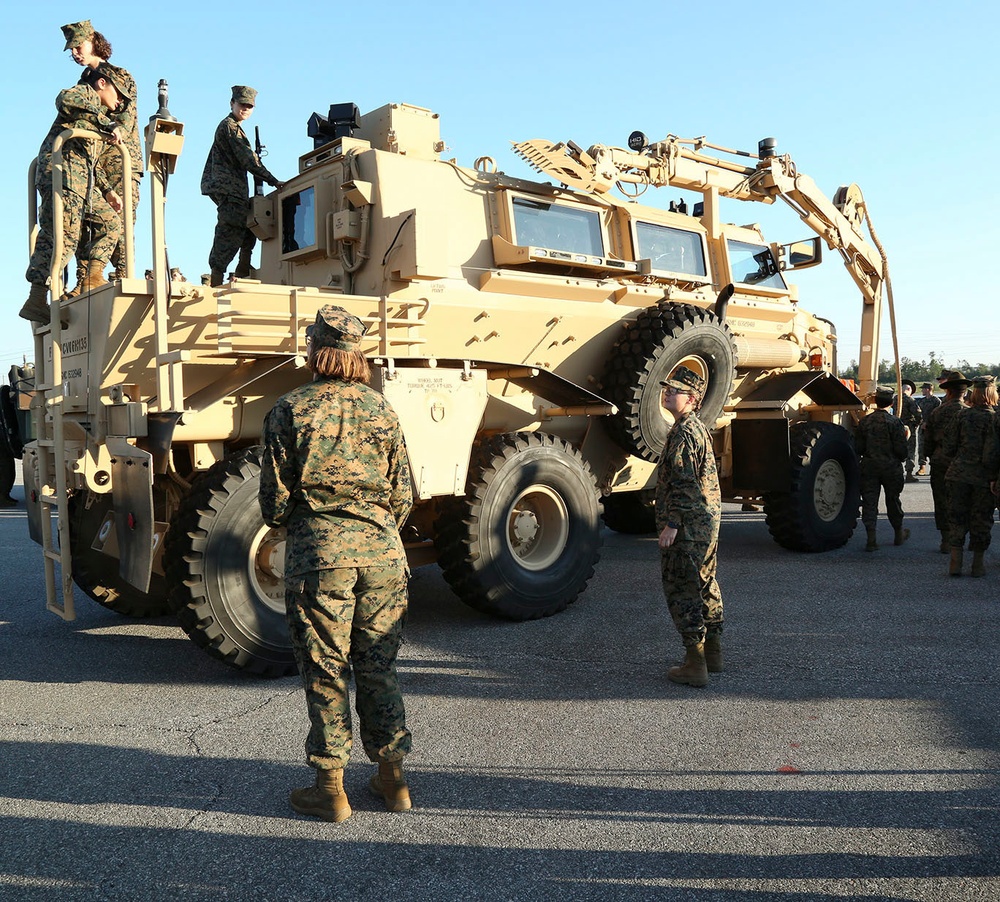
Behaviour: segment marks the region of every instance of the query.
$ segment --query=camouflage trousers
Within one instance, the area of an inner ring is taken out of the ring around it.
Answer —
[[[963,547],[966,535],[969,535],[969,551],[986,551],[990,546],[996,498],[987,486],[976,486],[948,479],[948,537],[952,547]]]
[[[214,241],[209,257],[210,268],[214,271],[225,272],[237,252],[243,251],[251,253],[256,243],[256,237],[246,225],[251,208],[250,198],[221,197],[212,199],[218,206],[218,219],[214,235]]]
[[[904,514],[900,500],[904,484],[903,466],[897,461],[871,461],[863,458],[860,475],[860,488],[862,507],[862,521],[866,528],[875,526],[877,520],[880,494],[884,489],[887,517],[893,528],[901,528]]]
[[[121,235],[121,220],[100,193],[95,189],[90,191],[88,198],[67,190],[63,195],[62,235],[63,239],[62,258],[59,262],[60,272],[74,255],[80,243],[84,217],[92,218],[97,224],[97,229],[93,237],[88,240],[88,258],[106,263],[110,260],[111,254]],[[41,199],[38,216],[39,230],[26,274],[26,280],[34,284],[46,284],[49,280],[54,249],[53,197],[50,185],[38,189]]]
[[[917,459],[917,431],[918,427],[912,426],[910,435],[907,439],[907,458],[905,462],[906,475],[911,475],[915,467],[919,465]]]
[[[398,683],[395,663],[402,636],[407,607],[406,573],[404,564],[379,568],[339,568],[317,571],[286,579],[286,613],[293,650],[304,684],[310,727],[304,747],[309,765],[320,770],[346,768],[352,748],[352,726],[348,684],[352,666],[356,685],[356,707],[363,746],[370,760],[401,760],[411,749],[411,733],[406,729],[404,705]]]
[[[661,552],[662,583],[665,597],[675,626],[681,636],[685,647],[702,643],[708,632],[721,633],[723,628],[723,605],[721,591],[716,578],[717,562],[717,543],[707,544],[681,540]]]
[[[939,531],[947,535],[949,528],[949,485],[945,476],[951,461],[945,458],[932,458],[930,480],[933,498],[935,525]]]
[[[93,256],[99,252],[97,243],[106,232],[107,226],[101,219],[89,212],[84,218],[81,242],[76,255],[78,261],[102,260],[102,256]],[[118,218],[119,238],[107,258],[118,273],[124,273],[125,263],[125,242],[124,227],[121,214],[113,214]],[[132,227],[133,235],[137,216],[137,209],[140,197],[140,179],[135,177],[132,181]]]

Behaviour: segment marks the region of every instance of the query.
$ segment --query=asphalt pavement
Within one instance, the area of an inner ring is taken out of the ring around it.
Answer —
[[[460,604],[434,566],[416,570],[400,671],[415,748],[407,763],[415,810],[389,815],[365,789],[371,769],[358,745],[345,781],[356,814],[340,826],[297,816],[287,805],[288,790],[312,781],[303,759],[304,699],[297,677],[263,681],[228,669],[202,653],[169,618],[134,622],[77,595],[78,619],[70,624],[45,611],[40,549],[29,540],[22,506],[0,514],[0,900],[68,900],[634,900],[657,899],[735,902],[867,899],[976,901],[1000,899],[997,661],[1000,552],[988,553],[985,579],[949,578],[933,523],[929,485],[925,479],[903,492],[911,541],[897,548],[883,519],[878,553],[865,553],[863,529],[841,550],[816,556],[786,552],[771,541],[762,514],[725,507],[719,573],[726,606],[726,671],[701,690],[672,685],[664,673],[682,652],[661,597],[655,539],[606,533],[603,558],[585,595],[559,616],[520,625],[492,620]]]

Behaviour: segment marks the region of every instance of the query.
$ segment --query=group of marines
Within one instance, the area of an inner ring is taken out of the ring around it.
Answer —
[[[971,575],[978,578],[985,574],[984,555],[990,544],[1000,478],[1000,417],[997,413],[998,395],[993,375],[967,377],[961,372],[945,369],[937,381],[946,394],[943,402],[935,396],[929,383],[925,383],[922,410],[916,408],[918,402],[911,397],[914,384],[906,379],[898,417],[889,412],[896,400],[891,389],[879,388],[875,395],[875,411],[862,419],[855,432],[855,443],[861,462],[862,521],[867,533],[866,551],[877,551],[876,523],[880,491],[884,491],[887,516],[894,529],[894,544],[899,545],[907,540],[910,531],[902,527],[903,512],[900,500],[906,463],[905,481],[914,482],[925,473],[925,464],[929,462],[936,528],[940,531],[940,552],[950,554],[949,573],[954,576],[962,575],[966,538],[972,555]],[[920,425],[919,469],[913,474],[916,425]]]
[[[39,195],[38,230],[26,275],[31,289],[18,315],[40,325],[51,321],[48,300],[54,251],[61,237],[60,273],[75,254],[77,261],[77,279],[75,287],[59,295],[64,300],[107,284],[105,274],[110,264],[115,280],[125,277],[123,219],[126,196],[131,193],[131,228],[135,221],[144,166],[137,117],[136,82],[127,70],[108,61],[113,51],[106,37],[86,20],[62,26],[66,49],[84,70],[78,83],[56,97],[57,114],[39,150],[35,165],[34,186]],[[223,272],[238,252],[237,276],[250,276],[250,255],[257,240],[247,225],[250,201],[247,183],[247,172],[276,187],[282,185],[261,163],[240,126],[253,112],[256,90],[238,84],[232,88],[230,114],[218,125],[202,178],[202,193],[210,197],[218,208],[218,222],[210,258],[211,285],[221,285]],[[53,154],[62,149],[62,214],[60,223],[54,222]],[[75,135],[57,147],[65,129],[80,129],[97,134],[102,140]],[[126,167],[120,147],[128,148],[128,182],[126,186]]]

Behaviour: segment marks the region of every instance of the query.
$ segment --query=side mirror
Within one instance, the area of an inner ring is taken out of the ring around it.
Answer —
[[[779,257],[782,261],[782,269],[788,270],[808,268],[822,263],[822,240],[818,237],[794,242],[780,246]]]

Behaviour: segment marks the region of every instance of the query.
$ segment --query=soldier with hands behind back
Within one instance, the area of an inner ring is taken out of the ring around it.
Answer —
[[[257,239],[247,225],[251,204],[247,180],[248,173],[275,187],[281,187],[282,183],[264,167],[241,126],[253,113],[257,91],[251,87],[236,85],[232,87],[231,112],[217,127],[201,180],[201,193],[210,197],[218,209],[218,220],[209,259],[211,287],[221,285],[225,271],[238,251],[240,257],[234,274],[242,279],[251,275],[251,255]]]
[[[929,459],[926,450],[926,434],[927,426],[931,413],[940,406],[941,401],[934,393],[933,385],[925,381],[921,387],[922,396],[916,399],[916,403],[920,407],[921,415],[921,423],[918,435],[918,465],[917,476],[926,475]]]
[[[342,779],[353,746],[348,681],[353,668],[362,743],[369,758],[379,766],[369,785],[391,812],[408,810],[411,802],[401,762],[412,746],[395,666],[407,608],[407,564],[399,530],[413,506],[407,456],[397,416],[383,395],[366,385],[371,373],[360,346],[364,325],[340,307],[325,305],[307,330],[307,362],[314,380],[280,398],[264,422],[259,501],[265,523],[287,529],[285,560],[286,610],[294,654],[304,683],[310,726],[306,741],[307,762],[316,770],[315,786],[294,790],[289,801],[297,812],[340,823],[352,814]]]
[[[878,550],[876,531],[880,493],[884,490],[887,516],[894,529],[894,545],[902,545],[909,536],[909,530],[902,527],[904,515],[900,500],[904,482],[903,463],[908,457],[907,437],[902,422],[889,411],[895,399],[891,390],[879,388],[875,395],[876,410],[862,418],[855,431],[855,446],[860,459],[860,487],[862,503],[862,518],[867,534],[866,552]]]
[[[678,366],[662,385],[662,406],[676,418],[658,464],[655,510],[661,555],[662,584],[672,618],[685,646],[685,662],[668,670],[668,678],[674,682],[699,687],[707,685],[709,672],[721,672],[723,668],[721,641],[723,625],[723,601],[716,577],[718,544],[721,518],[721,497],[711,433],[697,415],[707,382],[688,367]]]

